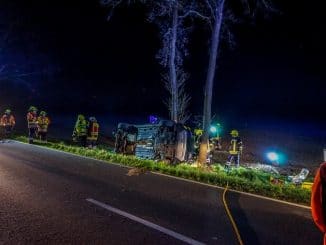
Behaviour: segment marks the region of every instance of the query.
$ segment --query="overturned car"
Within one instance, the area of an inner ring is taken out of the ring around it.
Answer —
[[[192,160],[194,142],[191,131],[182,124],[167,120],[161,120],[156,123],[137,125],[125,123],[119,123],[115,136],[115,151],[118,153],[133,155],[140,158],[147,159],[169,161],[167,162],[175,163]]]

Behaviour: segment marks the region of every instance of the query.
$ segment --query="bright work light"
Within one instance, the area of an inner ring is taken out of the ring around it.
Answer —
[[[217,128],[215,126],[211,126],[210,128],[210,132],[214,134],[217,133]]]
[[[267,152],[267,157],[270,161],[275,162],[279,160],[279,155],[277,153],[273,152],[269,152],[268,154]]]

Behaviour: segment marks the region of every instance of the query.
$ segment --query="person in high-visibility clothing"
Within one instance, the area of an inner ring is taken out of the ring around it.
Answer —
[[[229,154],[228,159],[226,165],[226,167],[230,167],[230,166],[234,160],[236,167],[239,167],[240,163],[240,156],[242,153],[243,148],[243,144],[241,138],[239,137],[239,133],[238,131],[234,129],[230,133],[232,137],[229,148]]]
[[[96,148],[96,144],[98,139],[99,133],[99,125],[95,117],[90,117],[89,120],[87,128],[88,129],[87,138],[87,143],[89,148]]]
[[[30,106],[26,117],[27,121],[28,127],[29,134],[28,132],[29,138],[29,143],[32,144],[35,137],[36,139],[37,135],[37,108],[34,106]]]
[[[195,128],[194,131],[194,149],[195,155],[197,155],[198,157],[200,145],[202,136],[203,134],[203,130],[199,128]]]
[[[194,151],[196,156],[198,157],[200,149],[200,145],[204,142],[202,142],[204,130],[199,128],[196,128],[194,131],[194,136],[195,134],[194,141]],[[207,143],[207,150],[206,163],[210,164],[212,160],[212,156],[210,140],[208,138]]]
[[[41,111],[37,120],[38,124],[37,123],[38,129],[38,135],[41,141],[47,141],[47,135],[48,129],[50,122],[50,120],[45,111]]]
[[[315,176],[314,181],[312,188],[311,199],[311,210],[313,219],[316,225],[319,229],[324,235],[324,239],[323,244],[326,245],[326,162],[325,162],[320,165],[320,166]]]
[[[75,124],[74,130],[73,133],[73,140],[79,142],[80,145],[84,147],[86,147],[87,139],[87,122],[84,116],[84,115],[79,114],[81,115],[78,115],[77,120]]]
[[[10,109],[6,109],[4,115],[2,116],[0,120],[0,124],[2,129],[4,138],[11,138],[11,135],[14,127],[16,123],[15,120],[14,116],[11,114],[11,110]]]

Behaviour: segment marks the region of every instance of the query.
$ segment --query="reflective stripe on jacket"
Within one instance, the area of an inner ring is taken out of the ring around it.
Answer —
[[[28,128],[36,128],[37,126],[37,117],[36,113],[28,112],[27,115]]]
[[[38,123],[38,128],[39,132],[46,132],[48,131],[48,127],[50,123],[50,121],[48,117],[40,116],[39,116],[37,121]]]
[[[88,134],[87,139],[90,140],[95,140],[95,142],[98,138],[99,132],[99,124],[96,122],[91,122],[88,129]]]
[[[87,134],[87,124],[86,120],[77,120],[75,127],[75,130],[74,131],[78,137],[81,136],[86,136]]]
[[[242,142],[240,138],[238,137],[232,137],[229,149],[229,153],[232,155],[236,155],[240,153],[241,153],[242,147]]]
[[[13,115],[6,115],[6,114],[2,116],[0,122],[1,126],[14,126],[15,124],[15,119]]]

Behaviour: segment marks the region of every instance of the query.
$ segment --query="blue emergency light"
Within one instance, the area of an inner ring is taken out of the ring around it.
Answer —
[[[150,115],[149,118],[149,122],[152,124],[154,124],[158,123],[158,117],[153,115]]]

